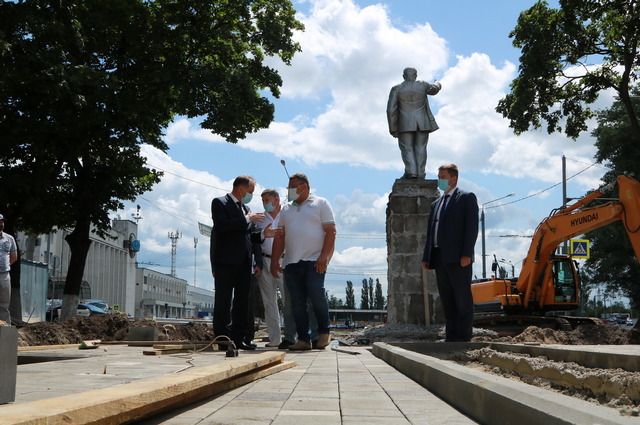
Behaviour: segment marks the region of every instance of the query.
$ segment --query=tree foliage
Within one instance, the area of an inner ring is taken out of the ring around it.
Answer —
[[[511,92],[500,101],[496,110],[510,120],[510,125],[518,135],[530,128],[540,128],[544,120],[548,133],[564,131],[567,136],[575,138],[587,128],[587,121],[595,114],[589,105],[593,104],[602,90],[614,89],[629,119],[632,136],[636,141],[640,140],[640,129],[637,113],[632,104],[630,89],[636,79],[640,58],[640,4],[634,0],[605,0],[601,1],[561,0],[559,9],[550,8],[546,1],[539,1],[529,9],[521,13],[516,26],[510,34],[514,46],[521,49],[519,74],[511,84]]]
[[[289,0],[222,0],[213,2],[204,0],[132,0],[88,1],[25,0],[0,3],[0,130],[3,137],[3,149],[0,153],[0,198],[20,229],[45,233],[55,226],[74,228],[67,238],[71,255],[64,296],[77,297],[90,243],[91,225],[103,234],[110,226],[109,213],[123,207],[122,200],[132,200],[158,182],[161,174],[149,167],[140,152],[141,144],[148,144],[166,152],[167,146],[162,139],[163,131],[174,116],[203,117],[201,126],[234,143],[272,122],[274,108],[264,91],[277,98],[282,81],[276,71],[263,63],[268,56],[277,56],[288,64],[299,47],[292,39],[292,31],[302,28]],[[64,306],[65,312],[75,311],[75,305]]]
[[[360,302],[360,309],[365,310],[371,309],[370,308],[369,288],[369,284],[368,281],[365,277],[362,281],[361,299]]]
[[[373,306],[376,309],[380,310],[385,308],[385,298],[382,291],[382,286],[378,278],[376,278],[375,289],[375,293],[374,297]]]
[[[608,293],[621,293],[630,298],[634,308],[640,308],[640,265],[636,258],[623,224],[618,222],[586,234],[592,243],[591,252],[591,258],[586,262],[584,282],[588,289],[598,284],[605,283]],[[640,176],[640,149],[635,145],[629,142],[633,130],[627,115],[625,106],[618,99],[610,108],[598,114],[598,124],[594,132],[597,150],[596,159],[610,166],[610,170],[603,177],[604,183],[613,183],[618,175],[625,174]],[[637,111],[640,106],[640,100],[637,96],[639,90],[633,89],[633,105]],[[618,197],[616,188],[604,196],[611,197]]]
[[[346,292],[345,301],[345,308],[348,309],[355,309],[355,295],[352,281],[348,281],[347,280],[346,285],[345,294]]]

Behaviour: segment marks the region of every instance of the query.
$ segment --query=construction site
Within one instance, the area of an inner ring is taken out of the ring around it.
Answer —
[[[66,323],[42,323],[20,328],[0,327],[3,337],[12,331],[19,345],[16,359],[7,345],[2,348],[2,362],[18,364],[13,381],[4,367],[1,396],[6,404],[0,406],[0,424],[117,424],[124,423],[169,424],[484,424],[631,424],[640,422],[640,348],[637,330],[611,324],[583,325],[569,331],[530,326],[513,337],[477,327],[470,343],[442,343],[443,326],[383,325],[352,331],[333,331],[332,343],[328,349],[303,352],[267,349],[262,342],[256,351],[229,352],[224,345],[213,343],[212,329],[205,324],[159,324],[149,321],[131,321],[116,315],[98,317],[78,318]],[[5,399],[11,386],[15,386],[15,400]]]

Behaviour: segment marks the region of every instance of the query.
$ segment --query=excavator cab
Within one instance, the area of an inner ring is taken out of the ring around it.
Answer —
[[[544,304],[546,310],[571,310],[578,307],[580,284],[579,274],[574,262],[570,257],[559,256],[551,258],[551,270],[553,290],[547,292]]]

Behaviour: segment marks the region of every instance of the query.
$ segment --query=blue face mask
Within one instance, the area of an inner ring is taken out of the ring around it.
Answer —
[[[439,177],[438,182],[438,188],[443,191],[447,191],[445,190],[449,187],[449,183],[448,179],[440,179]]]
[[[247,204],[251,202],[253,194],[251,193],[246,193],[243,197],[241,201],[243,204]]]
[[[298,196],[297,193],[297,189],[295,188],[289,188],[288,191],[288,197],[287,197],[289,202],[292,202],[296,200]]]
[[[273,203],[269,202],[265,204],[263,204],[265,212],[269,213],[273,211],[274,209]]]

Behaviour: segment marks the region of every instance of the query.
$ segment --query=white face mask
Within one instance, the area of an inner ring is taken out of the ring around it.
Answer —
[[[288,201],[291,202],[295,201],[298,197],[297,190],[296,188],[289,188],[288,191]]]

